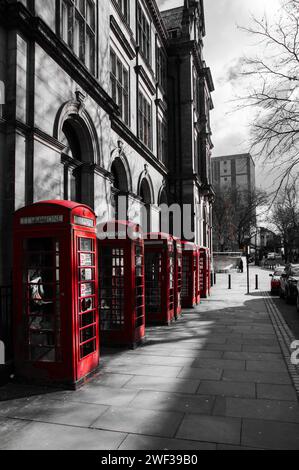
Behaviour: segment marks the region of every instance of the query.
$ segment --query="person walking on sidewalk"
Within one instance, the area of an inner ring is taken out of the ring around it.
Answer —
[[[243,273],[244,269],[243,261],[244,260],[240,259],[239,266],[239,272],[242,273]]]

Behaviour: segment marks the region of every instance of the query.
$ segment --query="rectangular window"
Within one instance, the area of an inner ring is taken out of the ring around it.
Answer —
[[[93,0],[61,0],[60,17],[60,35],[64,42],[73,50],[76,55],[86,66],[93,75],[95,71],[95,5]]]
[[[158,119],[158,158],[162,163],[166,164],[167,154],[167,126],[165,122],[160,119]]]
[[[129,0],[115,0],[115,2],[117,5],[120,11],[124,17],[128,24],[129,22]]]
[[[151,38],[150,25],[140,5],[138,3],[137,20],[137,39],[140,50],[146,60],[150,63],[151,59],[150,51],[151,45]]]
[[[114,52],[115,51],[111,50],[110,55],[110,70],[111,92],[112,97],[114,101],[119,105],[121,117],[125,123],[125,124],[129,125],[129,72]]]
[[[199,175],[200,173],[200,138],[197,136],[195,136],[194,151],[194,170],[195,174]]]
[[[156,58],[157,56],[156,71],[156,77],[159,84],[164,90],[166,89],[167,79],[167,64],[166,57],[162,48],[161,47],[157,47]]]
[[[195,69],[194,68],[193,75],[193,92],[194,98],[193,96],[194,104],[194,108],[200,116],[200,110],[201,112],[200,105],[200,97],[201,99],[200,92],[200,81],[197,73]]]
[[[139,92],[138,106],[139,136],[138,134],[140,140],[152,150],[152,109],[151,105],[141,92]]]

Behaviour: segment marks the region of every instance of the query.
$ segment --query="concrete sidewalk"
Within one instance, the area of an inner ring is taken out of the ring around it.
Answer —
[[[203,301],[196,309],[184,311],[183,319],[169,327],[149,328],[147,336],[147,344],[134,351],[108,351],[102,357],[102,371],[87,386],[75,392],[55,391],[10,385],[0,389],[0,449],[81,449],[132,450],[271,449],[299,449],[299,410],[296,393],[268,312],[262,291],[269,290],[269,272],[251,268],[251,279],[254,287],[254,273],[259,272],[261,291],[246,296],[246,274],[233,274],[231,292],[227,288],[227,275],[218,275],[218,281],[211,298]]]

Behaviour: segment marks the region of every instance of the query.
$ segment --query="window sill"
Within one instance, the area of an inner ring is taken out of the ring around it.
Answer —
[[[155,76],[151,63],[149,59],[148,60],[142,51],[141,51],[139,47],[138,46],[139,52],[139,53],[145,64],[153,78],[155,79]]]

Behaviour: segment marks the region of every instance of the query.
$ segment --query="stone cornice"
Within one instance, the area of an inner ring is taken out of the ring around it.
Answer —
[[[119,5],[116,0],[111,0],[114,7],[122,21],[123,22],[122,25],[123,26],[125,27],[132,38],[133,40],[133,32],[131,28],[129,23],[121,10],[121,9]]]
[[[135,53],[136,45],[135,40],[134,43],[134,49],[128,40],[126,38],[119,25],[113,15],[111,15],[110,18],[110,26],[112,31],[115,35],[119,41],[121,45],[130,59],[133,60],[136,56],[136,51]],[[133,40],[133,38],[130,39]]]
[[[39,140],[55,149],[57,151],[61,152],[65,149],[65,145],[53,137],[49,135],[39,128],[35,127],[28,126],[28,125],[18,120],[14,121],[7,121],[7,124],[10,125],[17,130],[22,132],[25,136],[33,136],[34,139]]]
[[[160,100],[159,98],[155,100],[155,102],[156,106],[160,108],[164,113],[166,113],[168,108],[167,105],[167,103],[161,99]]]
[[[167,47],[168,43],[168,33],[167,31],[156,2],[155,0],[147,0],[147,5],[154,21],[155,26],[163,43],[164,47]]]
[[[134,69],[137,75],[139,75],[143,80],[145,84],[150,92],[152,96],[156,93],[156,88],[155,86],[150,79],[148,75],[145,71],[143,66],[142,65],[138,65],[134,67]]]

